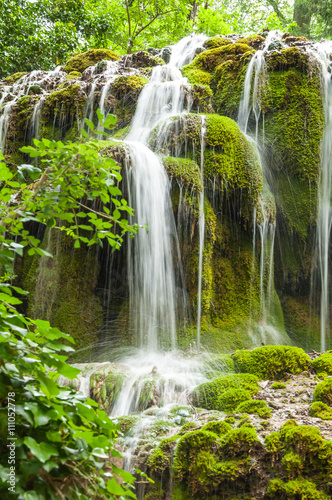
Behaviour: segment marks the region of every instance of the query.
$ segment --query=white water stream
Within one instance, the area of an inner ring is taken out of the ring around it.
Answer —
[[[319,266],[321,282],[321,302],[320,313],[321,323],[320,327],[321,331],[321,351],[325,351],[327,338],[330,330],[329,320],[330,290],[329,274],[330,244],[332,217],[331,203],[332,187],[332,92],[331,67],[330,55],[332,51],[332,42],[321,43],[315,45],[315,50],[310,52],[317,61],[320,68],[325,121],[325,126],[321,151],[321,168],[320,185],[318,196],[317,243]]]
[[[238,120],[239,127],[251,142],[261,165],[264,177],[264,183],[268,186],[266,177],[268,177],[267,165],[262,160],[264,153],[260,155],[260,151],[264,146],[264,136],[261,145],[258,137],[259,123],[261,116],[261,98],[264,93],[267,74],[265,56],[271,43],[275,41],[280,41],[281,37],[280,33],[276,31],[271,31],[265,40],[263,49],[255,52],[248,66],[245,78],[244,87],[239,107]],[[267,326],[271,333],[271,326],[267,325],[271,318],[271,298],[273,290],[273,272],[274,250],[275,234],[276,224],[270,222],[265,206],[263,197],[260,201],[260,209],[262,220],[257,224],[257,215],[256,206],[254,210],[253,224],[258,226],[261,244],[260,255],[260,304],[261,324],[260,328],[261,334],[264,329]],[[255,136],[253,137],[247,135],[248,126],[251,113],[253,113],[255,118]],[[256,244],[253,239],[253,259],[252,272],[254,272],[254,264]],[[267,273],[268,275],[268,284],[265,291],[264,282]],[[256,232],[256,228],[254,227],[253,231],[255,240]],[[279,336],[277,332],[274,332],[273,337]],[[250,312],[250,318],[252,318],[252,312]]]
[[[200,167],[200,172],[202,184],[202,190],[200,194],[199,203],[199,249],[198,272],[198,292],[197,315],[197,349],[200,350],[201,321],[202,303],[202,285],[203,263],[204,245],[205,225],[204,202],[204,161],[205,141],[206,127],[205,120],[205,116],[202,116],[201,131],[201,142],[200,146],[201,150]]]

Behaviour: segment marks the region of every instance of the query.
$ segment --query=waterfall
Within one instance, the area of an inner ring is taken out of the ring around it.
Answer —
[[[60,71],[61,67],[59,66],[52,71],[46,72],[38,70],[33,71],[29,74],[22,77],[15,83],[4,87],[4,91],[0,100],[0,151],[4,152],[6,144],[6,140],[9,127],[11,114],[18,101],[21,97],[29,94],[29,91],[32,86],[38,86],[41,91],[48,86],[50,91],[54,86],[57,87],[65,78],[65,73]],[[44,95],[41,97],[34,109],[30,127],[32,138],[37,136],[39,132],[40,116],[41,118],[42,107],[45,101]]]
[[[130,310],[135,329],[140,338],[139,345],[155,351],[170,343],[170,347],[175,348],[176,344],[176,293],[173,254],[174,241],[177,237],[169,192],[169,183],[167,175],[160,160],[147,146],[139,142],[129,142],[129,150],[130,164],[127,168],[127,174],[129,190],[129,204],[135,208],[135,222],[141,225],[146,224],[147,230],[141,229],[139,233],[134,240],[129,240],[129,247],[128,266],[130,290]]]
[[[264,87],[267,76],[267,71],[265,59],[265,55],[272,41],[276,40],[280,40],[281,34],[275,31],[271,31],[264,42],[264,46],[262,50],[257,50],[251,59],[246,72],[243,91],[239,107],[238,118],[238,124],[240,128],[252,145],[261,164],[266,188],[269,189],[268,181],[270,176],[269,175],[268,167],[263,160],[265,151],[259,152],[264,146],[264,122],[263,125],[263,136],[261,145],[258,137],[259,123],[261,115],[261,98],[264,92]],[[255,208],[253,225],[258,225],[261,243],[260,258],[260,310],[261,320],[265,326],[271,318],[271,298],[273,290],[273,271],[274,249],[275,234],[276,224],[270,222],[270,217],[265,207],[264,199],[260,199],[260,221],[257,223],[257,213]],[[252,112],[255,118],[255,134],[254,138],[247,135],[249,120]],[[255,244],[256,229],[254,226],[253,255],[253,260],[252,273],[254,272]],[[265,292],[264,279],[268,273],[268,284]],[[252,309],[252,292],[251,290],[250,307]],[[252,288],[253,276],[250,283]],[[250,311],[250,318],[252,318],[252,311]]]
[[[167,175],[159,158],[146,145],[151,131],[161,121],[184,112],[185,85],[188,85],[187,79],[183,78],[179,68],[194,57],[197,47],[201,45],[205,36],[186,37],[173,47],[169,64],[155,67],[152,72],[150,81],[144,88],[139,98],[129,134],[126,139],[129,149],[127,172],[129,191],[129,202],[135,211],[135,222],[141,225],[146,223],[148,232],[141,230],[134,240],[129,242],[128,266],[130,294],[130,314],[139,338],[139,345],[155,351],[165,347],[176,348],[176,281],[174,265],[174,251],[177,252],[177,262],[181,261],[178,241],[170,196],[170,186]]]
[[[316,44],[315,50],[310,52],[316,59],[320,67],[325,121],[325,126],[321,151],[321,166],[320,185],[318,193],[317,245],[317,250],[321,282],[321,296],[320,313],[321,323],[320,327],[321,333],[321,349],[323,352],[326,348],[326,340],[329,333],[329,289],[330,285],[329,280],[329,261],[330,253],[329,249],[330,241],[332,218],[331,204],[332,184],[332,83],[330,69],[330,60],[329,56],[332,49],[332,42]]]
[[[199,245],[198,278],[198,289],[197,312],[197,348],[200,349],[201,318],[201,311],[202,281],[203,260],[204,246],[205,219],[204,210],[204,149],[206,129],[205,120],[205,116],[202,116],[201,133],[201,146],[200,170],[202,185],[202,190],[200,194],[199,203]]]

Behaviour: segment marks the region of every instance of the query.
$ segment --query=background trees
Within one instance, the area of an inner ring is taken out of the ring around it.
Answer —
[[[0,4],[0,55],[1,59],[0,78],[19,71],[30,71],[34,69],[52,69],[76,53],[92,48],[111,48],[121,54],[152,47],[160,48],[177,41],[182,37],[194,31],[203,32],[209,35],[221,34],[257,32],[266,27],[273,29],[278,28],[290,31],[297,35],[303,35],[313,38],[332,37],[332,6],[330,0],[194,0],[188,2],[183,0],[3,0]]]

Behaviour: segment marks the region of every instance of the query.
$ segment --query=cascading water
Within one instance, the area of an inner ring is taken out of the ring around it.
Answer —
[[[329,277],[330,240],[332,220],[331,202],[332,188],[332,83],[330,69],[330,55],[332,48],[332,42],[326,42],[315,45],[315,50],[310,52],[317,61],[320,67],[325,121],[325,126],[322,144],[320,188],[318,194],[317,244],[317,250],[319,265],[321,284],[321,296],[320,313],[321,323],[320,327],[321,333],[321,349],[323,352],[326,348],[326,341],[329,334],[329,308],[330,294],[329,290],[330,286]]]
[[[181,276],[176,276],[174,264],[174,251],[178,253],[176,260],[180,262],[179,246],[170,196],[170,183],[160,159],[146,145],[153,128],[161,121],[184,112],[185,90],[188,83],[179,70],[182,65],[191,61],[205,38],[204,36],[186,38],[173,47],[169,64],[153,68],[150,82],[144,88],[140,95],[130,131],[125,142],[128,148],[127,159],[127,174],[129,197],[129,203],[135,210],[135,222],[141,225],[146,223],[148,230],[141,229],[135,239],[129,242],[128,264],[130,300],[130,313],[139,341],[140,350],[137,355],[120,361],[132,367],[127,383],[123,386],[112,411],[113,416],[126,415],[139,410],[140,401],[146,384],[143,377],[160,378],[155,388],[158,395],[158,410],[158,418],[163,418],[161,414],[167,413],[167,408],[179,403],[188,404],[186,393],[205,379],[197,361],[179,355],[175,350],[178,315],[176,311],[177,293],[176,283]],[[150,420],[143,420],[135,429],[135,437],[133,442],[127,442],[127,467],[130,467],[132,451],[138,438],[150,424]],[[203,255],[204,221],[200,228],[201,240],[201,255]],[[201,211],[204,211],[204,194],[201,198]],[[202,146],[201,165],[203,169],[204,150]],[[202,119],[202,143],[204,135],[204,119]],[[165,348],[173,348],[172,352],[161,352]]]
[[[202,278],[203,264],[204,242],[205,225],[204,204],[204,149],[206,129],[205,121],[205,117],[202,115],[201,134],[201,146],[200,170],[202,185],[203,187],[200,195],[199,202],[199,250],[198,273],[198,292],[197,315],[197,345],[198,351],[200,348],[201,319],[201,311],[202,307],[201,303],[202,289]]]
[[[147,224],[149,233],[142,231],[129,246],[129,274],[131,315],[134,320],[140,340],[140,346],[155,350],[159,349],[166,343],[157,338],[161,335],[171,339],[170,346],[176,348],[176,281],[174,267],[173,248],[178,249],[178,243],[169,191],[170,187],[166,172],[159,159],[146,145],[151,131],[159,122],[184,111],[184,85],[188,84],[178,68],[193,58],[197,49],[206,37],[186,37],[173,47],[169,64],[155,67],[152,72],[151,79],[140,95],[130,131],[126,139],[129,146],[130,168],[127,168],[129,189],[129,201],[135,209],[137,224]],[[180,254],[176,259],[180,261]]]
[[[264,145],[264,136],[261,145],[258,137],[259,123],[261,115],[261,98],[264,93],[265,82],[267,77],[267,72],[265,59],[265,55],[271,43],[276,40],[280,40],[281,36],[278,32],[271,31],[268,35],[264,43],[263,49],[256,51],[249,64],[246,73],[243,92],[239,107],[238,120],[239,127],[246,136],[251,114],[254,113],[255,123],[255,138],[247,136],[256,152],[256,156],[259,158],[266,184],[265,189],[268,188],[269,174],[267,166],[263,160],[264,152],[260,153],[260,151]],[[270,217],[265,207],[264,199],[260,199],[260,218],[262,219],[258,224],[261,243],[260,260],[260,298],[261,320],[264,327],[270,319],[271,313],[271,301],[273,281],[273,268],[274,252],[275,230],[276,224],[270,222]],[[267,273],[268,277],[268,283],[266,292],[264,288],[264,279]],[[256,226],[257,216],[257,212],[255,207],[254,212],[254,223]],[[255,250],[256,246],[254,240],[253,245],[253,259],[255,259]],[[254,239],[257,231],[254,227]],[[252,317],[252,311],[249,316]]]

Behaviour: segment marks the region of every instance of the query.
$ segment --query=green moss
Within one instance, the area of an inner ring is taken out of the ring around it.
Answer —
[[[232,59],[236,56],[242,55],[247,52],[251,52],[252,50],[248,45],[239,43],[235,43],[233,44],[228,44],[212,49],[203,52],[197,55],[191,64],[193,66],[206,71],[212,71],[219,65],[227,60]]]
[[[195,431],[189,432],[180,438],[175,449],[173,464],[173,473],[176,479],[180,482],[187,475],[191,475],[195,470],[197,462],[196,460],[192,460],[192,457],[198,457],[203,452],[209,453],[209,450],[212,445],[216,444],[217,435],[211,432],[199,430],[200,431]]]
[[[280,346],[265,346],[249,351],[240,351],[232,355],[236,368],[242,372],[255,374],[262,379],[280,379],[287,373],[297,374],[309,368],[310,360],[309,356],[301,349],[296,347]]]
[[[252,400],[249,392],[243,389],[229,389],[222,393],[218,398],[217,405],[213,408],[218,410],[228,412],[235,411],[239,404],[245,401]]]
[[[214,177],[220,179],[221,184],[227,186],[227,189],[246,189],[250,194],[250,198],[257,201],[262,190],[263,180],[261,168],[258,158],[252,146],[242,134],[237,124],[229,118],[216,115],[208,115],[207,120],[207,135],[206,144],[208,148],[205,153],[205,176],[210,179]],[[243,207],[244,212],[247,207]]]
[[[193,401],[195,405],[204,408],[224,411],[230,408],[230,410],[235,409],[236,403],[250,399],[250,394],[256,394],[260,389],[257,383],[258,379],[255,375],[241,374],[230,375],[219,377],[198,386],[192,393]]]
[[[208,86],[210,84],[211,80],[211,74],[208,72],[197,68],[190,65],[186,65],[181,68],[181,71],[184,77],[188,78],[189,83],[192,85],[204,85]]]
[[[11,85],[17,82],[19,79],[28,74],[27,72],[18,72],[14,74],[5,78],[5,81],[6,83]]]
[[[321,94],[319,72],[314,68],[310,71],[294,67],[281,71],[270,71],[267,83],[267,91],[262,103],[262,110],[265,116],[264,122],[265,138],[271,159],[271,166],[278,175],[281,169],[292,179],[295,175],[300,179],[317,183],[320,169],[320,149],[324,125],[324,115]]]
[[[227,456],[234,457],[238,457],[247,454],[252,447],[254,443],[258,442],[258,438],[256,432],[253,428],[245,427],[240,427],[231,431],[222,438],[221,445],[221,452]]]
[[[71,239],[62,234],[60,236],[54,232],[46,232],[42,246],[55,256],[52,258],[33,256],[35,257],[24,256],[22,271],[22,286],[30,292],[29,297],[27,312],[30,317],[44,319],[50,321],[52,325],[72,335],[76,342],[76,349],[92,345],[97,339],[97,333],[102,325],[102,307],[99,300],[93,293],[97,280],[99,269],[95,256],[92,252],[88,253],[85,248],[73,249]]]
[[[267,418],[271,416],[271,410],[268,406],[266,402],[267,401],[259,400],[252,400],[250,401],[246,401],[242,403],[237,406],[235,411],[238,412],[243,413],[256,414],[261,417],[263,418]]]
[[[302,479],[298,479],[291,481],[286,482],[286,483],[279,479],[275,479],[270,481],[267,490],[268,495],[271,500],[328,500],[329,496],[323,492],[318,490],[313,482],[306,480]]]
[[[202,183],[199,166],[198,167],[197,163],[189,159],[177,158],[170,157],[166,157],[161,160],[170,179],[175,178],[187,189],[192,189],[199,194],[202,190]]]
[[[280,433],[278,432],[272,432],[272,433],[265,437],[265,445],[267,450],[275,456],[275,455],[279,455],[280,453],[284,448]]]
[[[219,47],[226,45],[228,45],[232,43],[231,40],[228,39],[220,36],[214,36],[216,37],[209,38],[203,42],[203,47],[207,49],[211,49]]]
[[[180,431],[178,433],[180,436],[185,434],[189,431],[191,431],[195,428],[197,427],[197,423],[193,422],[187,422],[182,426]]]
[[[126,75],[124,76],[120,76],[115,79],[112,85],[112,92],[114,96],[118,99],[122,99],[127,98],[125,99],[133,98],[136,100],[143,87],[148,83],[148,79],[144,77],[140,76],[130,75]]]
[[[75,120],[82,117],[86,97],[79,84],[72,84],[68,81],[68,85],[61,89],[55,91],[48,95],[44,104],[42,112],[40,135],[44,132],[43,127],[50,128],[52,122],[52,133],[54,134],[52,138],[56,140],[63,137],[63,136],[73,125]],[[56,130],[61,124],[61,126],[58,130]]]
[[[290,479],[301,475],[301,472],[303,468],[303,462],[299,455],[293,452],[288,452],[290,453],[285,454],[283,458],[282,459],[282,464],[285,471],[287,475]]]
[[[280,382],[276,382],[271,385],[271,389],[277,390],[280,389],[285,389],[287,387],[286,384]]]
[[[224,421],[210,421],[210,422],[204,425],[201,429],[203,431],[210,431],[214,433],[218,436],[221,436],[232,430],[232,428],[229,424]]]
[[[70,59],[65,65],[63,69],[65,72],[70,73],[73,71],[76,71],[81,73],[87,68],[94,65],[99,62],[103,60],[111,60],[115,61],[121,58],[111,50],[107,49],[92,49],[84,53],[78,55]]]
[[[314,391],[313,396],[314,401],[320,401],[332,407],[332,378],[328,378],[317,385]]]
[[[307,351],[311,349],[320,349],[321,334],[320,329],[320,313],[310,306],[310,299],[306,297],[293,297],[285,295],[282,301],[286,329],[295,345],[301,347]],[[312,257],[311,256],[311,247],[306,255],[302,255],[296,250],[300,247],[292,239],[283,250],[282,258],[284,269],[280,276],[278,276],[278,283],[287,279],[293,286],[304,276],[308,279],[310,279]],[[301,265],[304,260],[305,268]]]
[[[204,369],[206,374],[214,372],[222,372],[222,373],[235,372],[234,362],[230,354],[209,354],[203,357]]]
[[[129,416],[125,416],[117,417],[116,422],[120,427],[121,431],[124,435],[131,434],[131,432],[138,421],[140,420],[140,416],[136,415],[127,415]]]
[[[324,377],[328,375],[332,375],[332,350],[331,350],[322,354],[313,360],[311,361],[311,365],[317,375],[321,377]]]
[[[67,76],[67,80],[75,79],[76,78],[80,78],[82,75],[82,73],[78,71],[71,71]]]
[[[300,237],[302,241],[306,240],[311,227],[315,222],[317,215],[317,186],[309,181],[295,177],[289,178],[288,174],[280,172],[274,183],[274,187],[276,195],[276,200],[279,210],[280,215],[284,218],[287,229],[290,233],[294,232]]]
[[[152,472],[161,473],[170,466],[170,460],[168,456],[159,448],[156,448],[150,455],[147,461],[147,465]]]
[[[245,77],[248,65],[252,56],[251,51],[244,54],[237,56],[222,63],[217,66],[211,80],[211,87],[213,91],[213,95],[212,104],[217,113],[223,114],[237,120],[239,106],[244,84]]]
[[[314,417],[320,418],[323,420],[332,420],[332,408],[326,404],[322,402],[318,401],[312,403],[309,410],[309,414]]]
[[[280,51],[273,51],[269,53],[266,59],[268,71],[285,70],[291,67],[297,68],[301,70],[307,70],[309,63],[309,58],[308,54],[302,51],[297,47],[288,47],[290,48],[285,48]]]

